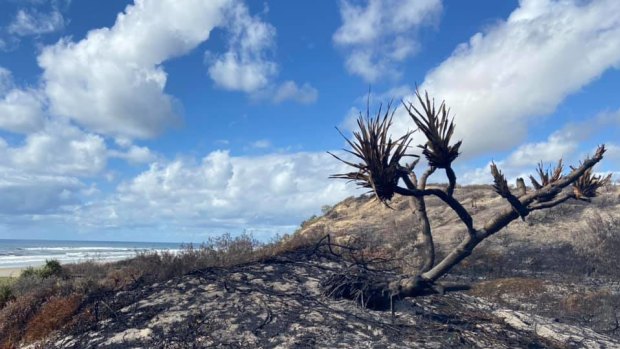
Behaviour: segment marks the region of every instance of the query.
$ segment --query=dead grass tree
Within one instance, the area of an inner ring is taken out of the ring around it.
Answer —
[[[518,217],[524,219],[530,212],[556,206],[570,199],[588,201],[597,194],[597,189],[610,182],[610,176],[602,177],[593,174],[592,167],[603,158],[605,148],[602,144],[591,158],[587,158],[577,167],[571,167],[570,173],[564,174],[561,160],[553,170],[544,168],[542,163],[537,167],[538,180],[530,175],[533,191],[516,196],[512,194],[505,177],[494,162],[489,166],[494,179],[493,189],[508,202],[504,211],[480,225],[476,224],[467,210],[453,195],[457,180],[451,164],[459,155],[460,142],[452,143],[455,126],[444,101],[437,108],[434,101],[416,91],[418,107],[411,103],[403,104],[419,131],[426,137],[426,143],[419,146],[429,166],[419,177],[414,170],[421,157],[409,153],[412,131],[397,139],[390,138],[390,128],[394,111],[389,104],[384,113],[380,109],[375,118],[371,117],[367,107],[366,117],[360,113],[357,123],[360,129],[353,133],[353,140],[346,139],[352,149],[347,151],[356,157],[356,161],[347,161],[332,154],[338,159],[355,168],[354,172],[334,175],[330,177],[350,180],[372,191],[380,201],[389,206],[389,202],[395,194],[411,197],[414,213],[420,222],[422,240],[426,251],[420,271],[414,275],[405,275],[393,280],[383,281],[369,288],[378,291],[377,297],[410,297],[443,291],[439,279],[473,252],[475,247],[487,238],[498,232]],[[425,205],[425,198],[435,195],[454,211],[463,223],[465,232],[463,240],[441,260],[436,262],[432,231]],[[427,179],[438,170],[444,170],[449,185],[442,187],[427,187]],[[415,161],[401,164],[407,156],[416,157]]]

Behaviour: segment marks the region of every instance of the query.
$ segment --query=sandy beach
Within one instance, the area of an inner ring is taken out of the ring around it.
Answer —
[[[23,268],[0,268],[0,277],[15,277],[19,276]]]

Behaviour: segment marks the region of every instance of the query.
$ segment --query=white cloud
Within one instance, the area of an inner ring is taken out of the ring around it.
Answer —
[[[272,146],[272,144],[269,140],[265,139],[263,139],[261,140],[256,141],[250,144],[252,148],[264,149],[268,148]]]
[[[75,176],[91,176],[99,174],[105,167],[107,159],[105,141],[98,135],[82,132],[78,128],[57,122],[50,122],[40,131],[27,135],[23,145],[16,147],[9,147],[5,144],[0,150],[3,158],[0,162],[25,172],[35,174],[53,174]]]
[[[520,146],[503,159],[495,161],[511,183],[518,177],[527,177],[535,172],[537,165],[542,161],[545,166],[555,165],[561,158],[564,162],[566,171],[569,165],[576,165],[579,161],[592,154],[594,150],[590,150],[589,154],[580,147],[580,143],[600,136],[605,131],[620,129],[620,123],[618,123],[620,112],[604,112],[593,117],[577,122],[568,123],[558,130],[554,132],[544,141],[527,143]],[[489,168],[490,163],[483,167],[466,170],[460,178],[461,184],[480,183],[491,183],[492,179]],[[620,149],[613,141],[606,144],[607,150],[602,164],[613,164],[620,156]],[[603,137],[598,141],[606,141]]]
[[[15,19],[8,25],[8,32],[19,36],[40,35],[55,32],[63,29],[65,24],[63,16],[57,8],[48,13],[46,12],[41,12],[36,9],[22,9],[17,12]]]
[[[346,62],[347,69],[353,74],[359,75],[367,81],[373,82],[384,76],[393,77],[399,77],[398,65],[418,51],[418,44],[415,37],[417,30],[424,25],[431,25],[436,23],[442,10],[441,0],[367,0],[364,5],[357,5],[351,0],[341,0],[340,5],[340,12],[343,23],[333,36],[334,43],[348,51]]]
[[[210,62],[209,75],[216,85],[227,90],[243,91],[249,93],[257,91],[267,86],[278,70],[277,64],[268,58],[270,52],[275,46],[276,31],[274,27],[263,21],[257,16],[251,16],[245,4],[238,2],[227,9],[225,26],[229,35],[227,52],[211,58],[209,53],[206,58]]]
[[[273,97],[273,101],[276,103],[281,103],[288,100],[292,100],[304,104],[310,104],[315,102],[318,98],[318,91],[308,83],[304,83],[302,86],[298,86],[295,82],[291,81],[286,81],[279,86],[276,90]]]
[[[5,94],[2,93],[2,83],[0,80],[0,129],[2,129],[16,133],[28,133],[41,129],[44,121],[43,112],[44,105],[43,98],[37,90],[31,90],[11,89]]]
[[[0,194],[3,198],[0,208],[1,223],[6,224],[12,222],[21,226],[32,224],[32,219],[40,219],[45,222],[71,216],[73,210],[83,204],[82,199],[91,195],[96,189],[83,183],[79,178],[83,177],[91,179],[100,174],[105,169],[107,158],[105,141],[99,136],[84,132],[76,127],[57,121],[46,121],[41,130],[27,134],[17,146],[10,145],[0,137]],[[44,223],[39,222],[39,227]]]
[[[209,37],[211,30],[221,23],[224,10],[233,0],[187,0],[182,7],[175,0],[136,0],[134,4],[127,7],[123,13],[119,14],[113,27],[93,30],[88,33],[86,38],[76,43],[65,39],[52,46],[44,48],[38,59],[40,66],[44,69],[43,78],[45,91],[49,99],[51,112],[71,119],[92,130],[103,134],[136,138],[147,138],[155,136],[177,121],[173,98],[163,92],[168,77],[161,64],[168,59],[185,54]]]
[[[118,150],[110,150],[108,153],[109,157],[122,159],[127,161],[132,164],[145,164],[150,163],[156,160],[157,156],[151,152],[148,147],[144,147],[138,146],[131,144],[124,151]]]
[[[551,162],[556,162],[560,159],[574,154],[579,145],[576,139],[569,134],[563,134],[556,132],[549,137],[546,141],[533,143],[528,143],[520,146],[506,159],[506,166],[525,167],[534,165],[541,161],[546,163]]]
[[[605,158],[606,162],[609,162],[617,164],[620,163],[620,145],[616,143],[611,143],[606,145],[607,151],[605,155]]]
[[[11,72],[7,69],[2,67],[0,67],[0,95],[3,95],[10,90],[13,86],[13,80]]]
[[[470,41],[459,46],[450,57],[427,75],[422,89],[428,89],[435,98],[445,99],[456,115],[456,138],[465,140],[462,149],[466,158],[489,152],[509,149],[522,141],[526,134],[528,124],[534,117],[551,113],[568,96],[599,77],[602,73],[620,63],[620,7],[615,0],[579,1],[524,0],[508,19],[491,28],[487,32],[474,34]],[[410,120],[402,110],[396,124],[401,132],[412,126]]]
[[[178,232],[185,228],[198,227],[204,230],[221,229],[240,231],[246,228],[261,227],[277,231],[289,230],[303,219],[316,212],[321,205],[334,203],[357,192],[352,185],[341,181],[327,179],[330,175],[347,169],[327,153],[301,153],[270,155],[250,157],[233,157],[226,151],[214,151],[199,161],[186,158],[168,162],[158,162],[133,179],[120,185],[115,196],[106,201],[81,209],[79,219],[84,225],[97,227],[101,218],[113,226],[123,226],[137,222],[150,226],[167,225]],[[115,212],[115,218],[110,218],[109,212]]]
[[[43,113],[44,109],[44,98],[39,91],[32,89],[20,89],[15,86],[11,72],[4,68],[0,67],[0,129],[16,133],[28,133],[36,131],[43,127],[44,119]]]
[[[62,212],[65,207],[79,204],[81,195],[86,187],[76,179],[70,177],[46,175],[38,175],[15,170],[11,168],[0,168],[0,195],[3,199],[0,202],[0,215],[17,215],[50,214]]]

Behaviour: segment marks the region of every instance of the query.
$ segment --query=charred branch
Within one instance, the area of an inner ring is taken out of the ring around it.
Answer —
[[[594,175],[592,169],[603,157],[606,148],[601,144],[592,158],[587,158],[577,167],[571,167],[571,172],[564,176],[562,159],[554,168],[545,169],[541,161],[536,170],[537,178],[530,176],[534,190],[528,194],[523,179],[517,181],[518,196],[512,193],[504,175],[493,162],[490,169],[494,180],[493,189],[509,202],[510,207],[491,219],[480,229],[475,228],[471,215],[453,195],[457,180],[451,164],[458,156],[461,142],[450,144],[456,127],[444,102],[437,108],[426,92],[424,98],[416,91],[420,110],[412,104],[404,105],[418,129],[425,135],[427,142],[419,146],[428,163],[428,169],[418,178],[413,170],[421,157],[404,166],[399,163],[405,156],[417,156],[407,153],[411,132],[395,140],[388,137],[393,115],[389,104],[385,114],[379,112],[375,118],[370,118],[368,110],[365,119],[361,114],[358,120],[359,131],[354,132],[354,141],[346,140],[352,148],[349,152],[359,159],[358,163],[345,161],[334,155],[338,159],[355,168],[355,172],[335,175],[331,177],[351,180],[375,193],[376,197],[385,204],[396,194],[411,197],[411,206],[420,224],[422,240],[426,253],[422,267],[417,275],[393,280],[368,281],[359,275],[351,278],[342,276],[331,281],[330,293],[348,297],[356,296],[364,306],[374,301],[384,305],[394,297],[410,297],[443,292],[437,281],[471,254],[480,242],[499,231],[519,217],[523,219],[532,211],[553,207],[571,199],[588,200],[596,195],[598,189],[610,182],[610,176]],[[436,264],[432,231],[425,203],[425,196],[435,196],[452,209],[466,226],[468,234],[448,255]],[[427,188],[427,179],[439,168],[444,168],[448,182],[446,189],[436,188]],[[572,193],[563,190],[572,185]],[[398,186],[401,178],[406,187]]]

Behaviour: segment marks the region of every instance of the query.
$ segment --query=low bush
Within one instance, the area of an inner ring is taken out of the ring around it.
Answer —
[[[0,348],[16,348],[22,340],[26,326],[31,318],[36,315],[37,312],[44,300],[37,295],[33,294],[30,294],[19,297],[8,303],[5,307],[0,310]]]
[[[533,278],[516,277],[512,278],[505,278],[486,281],[475,284],[471,292],[472,294],[489,299],[498,300],[505,296],[513,297],[517,299],[530,299],[546,292],[547,288],[544,280]]]
[[[595,213],[586,219],[582,230],[577,233],[580,243],[576,245],[576,251],[582,256],[592,275],[614,277],[620,277],[620,270],[617,265],[617,256],[620,249],[620,218],[610,215],[602,215]]]
[[[31,342],[35,340],[41,339],[53,332],[60,329],[74,314],[81,302],[82,296],[77,294],[73,294],[65,297],[53,296],[43,304],[40,309],[27,324],[24,334],[24,338],[27,342]]]
[[[592,328],[596,331],[608,334],[615,335],[620,334],[620,295],[612,292],[606,289],[592,291],[576,292],[565,297],[560,303],[560,309],[565,317],[569,318],[583,326],[587,326]]]
[[[63,274],[63,269],[59,261],[53,259],[51,260],[47,260],[44,266],[39,268],[27,267],[19,276],[26,277],[37,277],[42,278],[57,277],[61,277]]]
[[[0,285],[0,309],[2,309],[7,303],[15,298],[13,294],[13,293],[11,285],[7,284],[4,284]]]
[[[91,262],[68,265],[61,265],[56,261],[47,261],[42,268],[27,268],[12,284],[0,288],[0,318],[0,349],[17,347],[20,343],[41,339],[54,331],[66,328],[75,329],[93,322],[93,310],[102,298],[122,290],[127,290],[149,284],[166,281],[174,277],[183,275],[196,270],[214,267],[227,267],[257,261],[314,243],[319,239],[313,235],[303,235],[287,236],[267,244],[260,243],[249,234],[243,234],[236,237],[227,234],[210,240],[198,246],[186,245],[180,253],[150,251],[137,253],[135,257],[117,262],[104,264]]]

